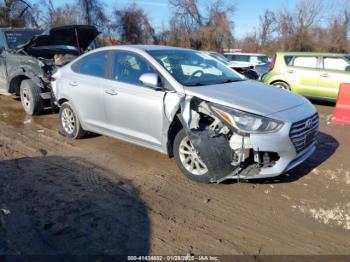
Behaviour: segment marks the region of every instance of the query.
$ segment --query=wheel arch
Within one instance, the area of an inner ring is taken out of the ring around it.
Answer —
[[[183,126],[179,118],[176,114],[168,129],[167,136],[167,149],[168,155],[170,158],[174,157],[174,147],[173,149],[175,138],[176,136],[181,129],[183,129]],[[180,110],[180,108],[178,112],[179,114]]]
[[[270,84],[270,85],[274,85],[276,83],[280,82],[286,84],[290,89],[292,92],[292,87],[287,81],[283,80],[273,80]]]
[[[67,99],[65,98],[61,98],[57,101],[58,105],[58,106],[62,106],[65,102],[71,102]]]
[[[26,74],[20,73],[21,74],[16,74],[11,76],[10,80],[8,82],[8,92],[12,94],[19,95],[20,95],[20,88],[22,81],[26,80],[30,80],[41,88],[43,88],[43,86],[39,78],[37,77],[32,77]]]

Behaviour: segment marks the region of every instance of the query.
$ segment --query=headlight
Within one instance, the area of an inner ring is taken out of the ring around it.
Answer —
[[[245,112],[237,110],[219,106],[219,107],[215,106],[211,106],[211,108],[219,117],[225,121],[230,125],[236,129],[242,132],[247,133],[265,133],[276,132],[281,129],[284,124],[283,122]]]

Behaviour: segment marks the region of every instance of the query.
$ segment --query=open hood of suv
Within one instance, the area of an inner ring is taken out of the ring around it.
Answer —
[[[100,32],[94,26],[84,25],[71,25],[67,26],[64,26],[52,28],[51,30],[47,31],[40,35],[34,37],[27,43],[19,48],[28,49],[39,47],[62,46],[72,46],[78,48],[79,46],[82,51],[87,49],[90,44],[97,36]]]

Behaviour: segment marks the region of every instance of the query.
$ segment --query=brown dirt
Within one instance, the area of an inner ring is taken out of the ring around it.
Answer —
[[[307,161],[287,174],[274,179],[237,183],[233,181],[222,184],[200,184],[187,180],[176,167],[174,161],[156,152],[103,136],[96,136],[77,141],[70,141],[59,135],[56,114],[33,117],[25,116],[18,101],[10,97],[0,96],[0,210],[0,254],[199,254],[350,254],[350,127],[327,126],[327,117],[332,113],[333,105],[317,105],[322,120],[320,140],[316,153]]]

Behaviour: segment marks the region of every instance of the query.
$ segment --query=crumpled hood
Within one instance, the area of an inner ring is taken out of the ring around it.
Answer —
[[[77,47],[77,39],[79,39],[79,47],[85,51],[90,44],[97,36],[100,32],[94,26],[84,25],[71,25],[69,26],[64,26],[52,28],[51,30],[47,31],[40,35],[34,37],[27,43],[19,48],[28,49],[36,47],[49,46],[72,46]]]
[[[246,80],[237,82],[205,86],[194,86],[188,87],[184,86],[185,93],[186,95],[195,96],[207,101],[219,104],[244,111],[264,116],[267,116],[273,114],[299,106],[309,102],[303,97],[289,92],[273,86],[269,86],[255,81]]]

